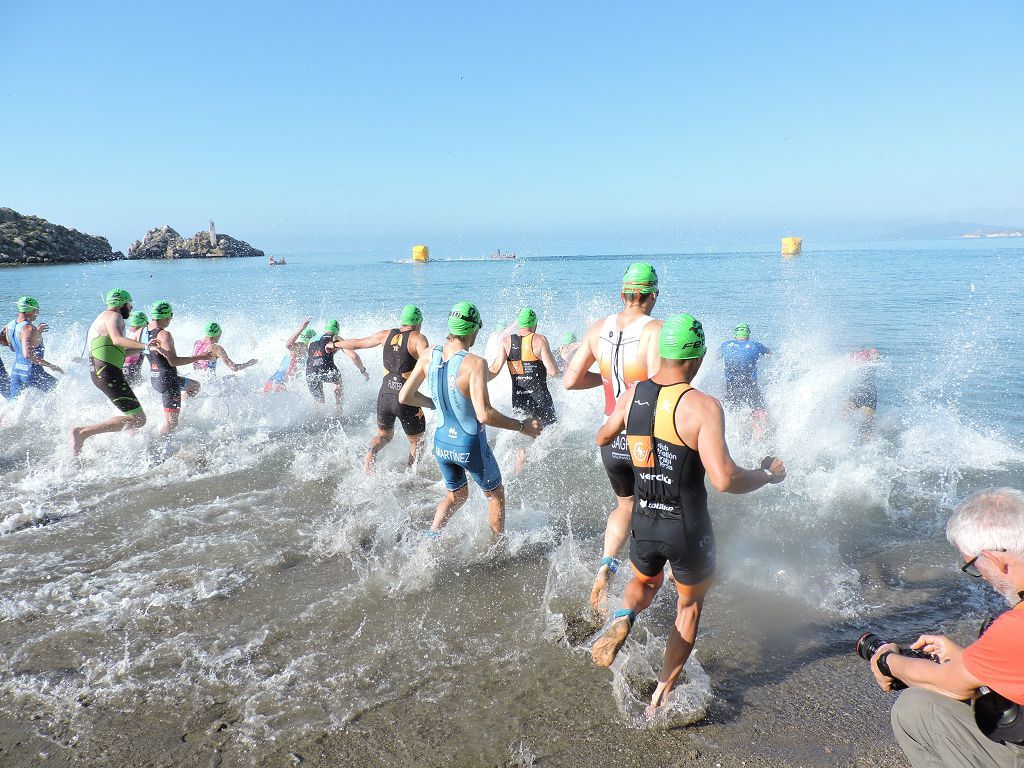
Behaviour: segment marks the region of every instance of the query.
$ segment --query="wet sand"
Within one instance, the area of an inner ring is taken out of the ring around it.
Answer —
[[[353,710],[344,723],[307,732],[298,725],[278,727],[275,740],[253,743],[235,731],[247,702],[184,700],[173,702],[139,693],[133,711],[121,711],[79,696],[71,727],[51,722],[26,702],[0,701],[0,764],[8,768],[39,765],[154,766],[487,766],[905,766],[892,737],[887,717],[893,698],[877,689],[864,663],[850,652],[849,637],[856,637],[855,626],[816,624],[801,610],[769,594],[760,595],[725,585],[708,600],[696,654],[712,680],[714,696],[708,717],[693,726],[668,730],[636,729],[626,726],[612,696],[610,671],[594,669],[584,648],[571,649],[542,637],[541,617],[521,641],[520,653],[508,653],[508,637],[497,641],[502,653],[492,659],[470,638],[460,638],[460,626],[480,610],[473,597],[505,583],[517,609],[538,613],[546,562],[483,563],[458,579],[442,580],[437,589],[450,589],[451,625],[440,642],[452,675],[435,687],[427,681],[389,692],[364,710]],[[418,665],[423,646],[411,642],[397,645],[392,662],[397,667]],[[643,621],[655,633],[670,619],[671,601],[659,599]],[[8,657],[18,642],[17,621],[0,623],[0,650]],[[37,652],[36,666],[53,661],[49,674],[59,673],[60,652]],[[482,634],[502,631],[499,617],[485,621]],[[283,572],[281,578],[302,578],[300,565]],[[419,602],[422,596],[411,595],[395,602]]]

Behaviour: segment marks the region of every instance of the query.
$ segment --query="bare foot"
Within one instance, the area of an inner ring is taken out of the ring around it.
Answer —
[[[605,632],[594,644],[592,648],[592,659],[597,666],[608,667],[613,663],[615,658],[628,636],[631,629],[631,622],[628,616],[621,616],[613,621]]]
[[[372,475],[374,470],[375,458],[372,453],[368,453],[364,460],[363,470],[365,475]]]
[[[648,720],[654,719],[657,713],[658,708],[666,703],[668,696],[672,689],[672,686],[664,682],[659,682],[653,695],[650,703],[645,710],[645,715]]]
[[[76,457],[80,454],[81,449],[84,443],[84,438],[80,437],[81,428],[74,427],[71,431],[71,441],[72,455]]]
[[[607,595],[609,584],[611,577],[611,571],[607,565],[603,565],[599,569],[593,585],[590,597],[590,605],[595,614],[603,620],[607,617],[608,610],[607,605]]]

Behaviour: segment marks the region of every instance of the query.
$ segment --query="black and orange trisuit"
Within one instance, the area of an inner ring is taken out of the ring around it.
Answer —
[[[383,378],[378,396],[377,407],[377,422],[380,429],[388,431],[393,430],[396,418],[400,421],[406,435],[419,435],[425,431],[425,418],[421,408],[401,404],[398,399],[398,395],[410,373],[416,365],[416,359],[408,350],[409,338],[412,330],[403,331],[396,328],[389,331],[388,337],[383,347]]]
[[[534,332],[523,336],[511,334],[507,364],[512,380],[512,407],[540,420],[545,427],[556,422],[553,400],[547,386],[547,369],[533,349]]]

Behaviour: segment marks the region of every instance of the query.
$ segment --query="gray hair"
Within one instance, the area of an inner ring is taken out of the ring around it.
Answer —
[[[956,509],[946,525],[946,538],[965,555],[974,557],[983,551],[1004,549],[1024,560],[1024,492],[1010,488],[990,488],[975,493],[967,497]]]

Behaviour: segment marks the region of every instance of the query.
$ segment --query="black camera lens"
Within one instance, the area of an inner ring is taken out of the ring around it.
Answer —
[[[868,632],[862,635],[858,640],[855,646],[856,653],[863,659],[869,661],[874,655],[885,643],[878,635]]]

